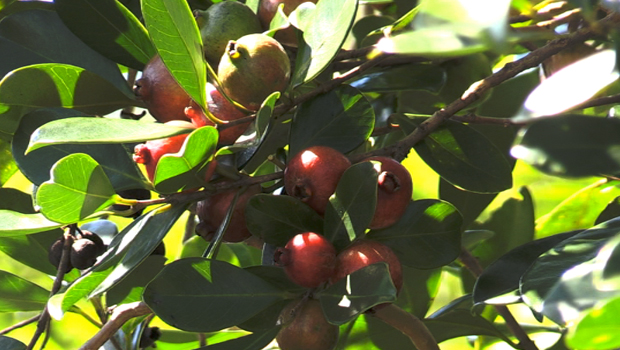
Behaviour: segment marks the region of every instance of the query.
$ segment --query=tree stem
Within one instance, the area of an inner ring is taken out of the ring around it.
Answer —
[[[142,302],[135,302],[133,303],[120,305],[114,310],[107,323],[90,339],[80,347],[80,350],[97,350],[108,340],[122,327],[124,323],[133,318],[146,315],[152,312],[146,304]]]

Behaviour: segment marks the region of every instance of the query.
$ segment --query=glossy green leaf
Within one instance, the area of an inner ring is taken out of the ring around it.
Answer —
[[[56,120],[43,125],[33,133],[28,146],[27,152],[31,152],[37,149],[48,145],[69,144],[125,143],[138,142],[169,137],[190,132],[195,129],[190,126],[180,126],[156,123],[148,123],[132,120],[123,119],[101,118],[84,117]]]
[[[470,191],[484,193],[496,193],[512,187],[512,170],[510,165],[494,144],[481,134],[472,128],[462,124],[448,121],[434,131],[414,148],[421,158],[443,178],[454,185]],[[410,133],[428,118],[414,116],[398,115],[397,120],[406,133]]]
[[[0,139],[0,186],[4,185],[8,181],[11,176],[17,172],[18,167],[11,153],[11,144]]]
[[[564,68],[543,81],[537,88],[533,90],[524,103],[523,111],[515,118],[520,121],[536,117],[554,115],[565,111],[590,99],[606,86],[618,79],[619,75],[616,66],[616,55],[615,50],[604,50],[582,59]]]
[[[5,271],[0,271],[0,312],[35,311],[39,311],[43,309],[49,297],[49,291],[25,279]]]
[[[149,256],[119,282],[106,292],[106,301],[107,305],[117,305],[140,301],[144,287],[160,272],[166,261],[166,257],[159,255],[153,255]]]
[[[156,190],[161,193],[170,193],[187,188],[195,188],[203,186],[206,182],[205,175],[206,168],[204,168],[205,164],[212,158],[216,148],[218,140],[218,132],[213,126],[205,126],[193,131],[185,140],[181,150],[177,153],[164,155],[158,162],[153,182]]]
[[[572,308],[571,303],[577,299],[581,302],[574,304],[580,309],[591,305],[597,300],[593,292],[594,288],[586,288],[586,285],[592,285],[592,277],[590,273],[596,266],[590,263],[596,256],[600,248],[604,246],[608,241],[620,232],[620,220],[614,219],[577,234],[563,241],[539,257],[522,277],[520,291],[524,302],[536,312],[543,312],[546,307],[549,312],[545,314],[557,322],[564,320],[569,321],[574,319],[575,313],[563,313],[563,307]],[[546,301],[556,288],[560,288],[561,295],[554,295],[554,305],[547,305]],[[584,265],[578,269],[573,269],[580,264]],[[566,273],[571,269],[573,273]],[[573,278],[578,285],[572,282]]]
[[[206,66],[203,54],[201,36],[189,6],[186,1],[176,0],[172,1],[166,0],[141,0],[142,11],[145,23],[152,41],[164,63],[175,79],[198,105],[206,109]]]
[[[9,210],[0,210],[0,237],[5,237],[18,236],[46,231],[63,226],[63,224],[49,220],[44,215],[39,213],[33,214],[24,214]]]
[[[118,109],[136,104],[135,99],[125,94],[109,82],[96,74],[79,67],[65,64],[37,64],[19,68],[11,72],[0,81],[0,111],[3,121],[0,127],[5,134],[13,134],[22,116],[35,108],[56,107],[72,108],[88,114],[106,114]],[[34,90],[32,86],[38,86]]]
[[[86,144],[51,144],[51,146],[36,150],[25,155],[31,136],[36,129],[48,122],[74,116],[81,115],[77,111],[65,109],[39,109],[25,115],[15,133],[12,143],[13,153],[22,173],[34,184],[38,185],[50,179],[50,170],[57,161],[66,156],[73,153],[84,153],[89,155],[100,164],[116,191],[145,187],[145,180],[132,158],[128,146],[121,144],[100,144],[96,145]],[[103,118],[82,118],[101,120]],[[67,130],[62,135],[68,135]]]
[[[392,302],[396,300],[396,289],[390,277],[388,265],[383,262],[370,265],[356,271],[344,278],[336,282],[324,290],[318,293],[318,297],[320,301],[324,313],[328,321],[333,324],[341,325],[348,322],[365,311],[379,304]]]
[[[0,348],[7,350],[26,350],[26,345],[19,341],[15,339],[2,335],[0,335]]]
[[[39,186],[36,197],[42,214],[51,220],[66,224],[75,223],[87,217],[105,206],[112,204],[112,197],[115,196],[115,191],[100,165],[87,154],[76,153],[63,158],[55,164],[51,171],[51,179],[45,182]]]
[[[3,76],[10,71],[23,66],[40,63],[60,63],[77,66],[98,75],[107,80],[118,89],[128,96],[133,96],[131,90],[116,64],[93,50],[77,37],[68,29],[55,11],[39,9],[19,10],[3,19],[0,25],[0,33],[3,49],[6,48],[12,54],[5,56],[0,64],[0,75]]]
[[[0,237],[0,251],[23,264],[49,275],[55,275],[57,270],[48,260],[49,249],[54,241],[62,236],[62,230],[57,229],[55,230],[47,231],[26,235],[10,237]]]
[[[614,349],[620,347],[620,326],[617,321],[617,316],[620,311],[620,296],[598,305],[584,315],[575,326],[569,327],[566,341],[568,346],[573,348],[599,350]]]
[[[268,345],[275,338],[281,327],[274,327],[266,331],[258,332],[246,336],[223,342],[205,346],[195,350],[247,350],[262,349]]]
[[[264,132],[265,132],[273,113],[273,109],[278,99],[280,98],[281,94],[278,90],[269,95],[262,104],[260,108],[256,114],[255,125],[257,132],[257,136],[259,139]]]
[[[555,207],[551,212],[537,220],[536,225],[537,237],[546,237],[561,232],[592,227],[601,212],[606,206],[609,201],[620,195],[620,182],[616,181],[600,180],[578,191]]]
[[[162,271],[146,288],[143,295],[144,300],[151,309],[165,322],[172,326],[186,331],[203,332],[214,331],[233,326],[248,319],[257,314],[274,303],[284,299],[283,292],[256,276],[244,270],[224,262],[197,258],[190,258],[176,261],[166,266]]]
[[[326,207],[325,216],[325,221],[324,236],[333,243],[337,250],[344,248],[357,237],[363,236],[368,226],[373,219],[376,207],[377,191],[377,177],[378,175],[371,162],[363,162],[351,166],[344,172],[339,181],[336,190],[329,200],[330,204]]]
[[[446,71],[438,65],[422,64],[416,63],[393,67],[377,72],[373,72],[356,79],[349,84],[363,92],[390,92],[406,90],[424,90],[436,93],[442,88],[446,81]]]
[[[356,89],[346,85],[343,85],[300,105],[293,119],[290,135],[290,152],[291,156],[308,147],[318,145],[331,147],[343,153],[351,151],[368,139],[374,127],[375,116],[372,107],[366,98]]]
[[[617,154],[620,143],[620,120],[616,118],[600,118],[581,115],[566,115],[538,120],[521,131],[511,151],[512,156],[528,163],[540,170],[551,175],[567,177],[599,176],[603,174],[611,174],[620,172],[620,164]]]
[[[309,232],[322,233],[323,227],[323,220],[314,210],[307,205],[296,198],[289,196],[277,196],[266,194],[259,194],[250,198],[246,206],[245,216],[246,218],[246,225],[252,234],[262,239],[267,243],[279,246],[284,246],[294,235],[305,232]]]
[[[120,2],[116,0],[59,0],[54,2],[56,11],[68,28],[85,43],[98,52],[116,62],[134,69],[141,70],[154,54],[155,50],[144,27],[136,17]]]
[[[109,261],[113,261],[119,257],[122,257],[119,263],[94,290],[90,293],[89,298],[98,295],[108,290],[124,278],[141,264],[155,249],[169,231],[173,225],[186,209],[186,205],[178,205],[170,207],[161,207],[143,215],[140,220],[135,220],[116,236],[109,245],[108,250],[99,263],[102,267],[107,265]]]
[[[517,293],[515,298],[500,298],[506,294],[518,291],[521,278],[535,260],[542,254],[551,249],[564,240],[573,236],[582,231],[571,231],[529,242],[519,246],[511,250],[489,265],[477,279],[473,292],[473,299],[474,303],[507,303],[520,301]],[[496,300],[489,300],[496,298]]]
[[[310,8],[304,12],[298,11],[297,22],[299,29],[303,31],[303,36],[305,47],[293,73],[292,80],[293,86],[300,85],[313,79],[326,68],[338,52],[351,28],[356,14],[358,2],[354,0],[333,0],[329,1],[318,2],[314,9]]]
[[[355,39],[358,48],[365,47],[376,44],[377,40],[382,37],[381,29],[382,29],[393,24],[394,20],[388,16],[368,15],[361,18],[355,22],[351,30],[352,35]],[[378,32],[380,34],[374,34]]]
[[[397,223],[387,228],[376,230],[371,230],[366,237],[380,242],[390,247],[399,258],[400,262],[404,265],[421,269],[429,269],[443,266],[455,260],[461,252],[461,234],[462,218],[459,212],[449,203],[437,200],[429,199],[410,202],[404,215]]]

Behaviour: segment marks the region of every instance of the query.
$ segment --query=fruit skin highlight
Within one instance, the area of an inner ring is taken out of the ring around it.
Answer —
[[[322,146],[312,146],[300,152],[291,158],[284,172],[284,183],[287,194],[295,197],[306,203],[318,213],[323,216],[330,197],[336,189],[339,179],[345,171],[351,164],[349,160],[341,153],[333,148]]]
[[[275,91],[283,92],[287,88],[290,77],[290,62],[288,56],[279,42],[265,34],[251,34],[229,42],[219,64],[217,74],[224,91],[230,98],[251,110],[258,110],[265,98]]]
[[[238,39],[245,35],[262,32],[262,29],[258,17],[248,6],[240,2],[234,1],[223,1],[212,5],[206,10],[194,10],[194,16],[202,37],[204,55],[207,61],[216,67],[225,50],[228,41]]]
[[[283,266],[286,274],[292,281],[301,286],[307,288],[316,288],[328,281],[335,274],[336,264],[336,248],[325,237],[319,234],[311,232],[299,233],[291,239],[284,248],[277,248],[274,258],[276,265]]]
[[[236,189],[231,191],[223,192],[210,197],[202,201],[198,202],[196,211],[199,219],[199,223],[196,227],[196,233],[207,241],[211,241],[218,228],[223,221],[230,205],[236,193]],[[245,209],[247,202],[252,196],[261,192],[261,186],[259,184],[248,187],[243,193],[239,195],[236,205],[228,226],[223,238],[224,242],[240,242],[252,236],[246,225],[245,216]]]
[[[174,78],[164,64],[160,56],[156,54],[146,65],[142,73],[142,77],[135,82],[134,91],[136,97],[144,102],[150,113],[157,121],[164,123],[173,120],[188,120],[183,110],[193,102],[191,98]]]
[[[366,161],[374,161],[380,163],[375,165],[378,175],[377,203],[375,213],[372,221],[368,227],[372,229],[381,229],[392,225],[398,221],[405,212],[412,196],[412,179],[407,169],[401,164],[393,159],[388,157],[377,156],[368,158]]]
[[[338,254],[337,259],[337,265],[336,272],[331,281],[333,283],[362,268],[375,263],[382,262],[386,262],[389,266],[390,275],[398,293],[402,288],[403,283],[402,268],[401,264],[397,256],[388,246],[376,241],[365,239],[358,239]]]
[[[281,312],[279,322],[284,326],[280,331],[276,337],[278,344],[282,350],[329,350],[334,349],[337,343],[339,335],[339,327],[328,322],[324,315],[319,301],[314,299],[301,300],[297,299],[290,302]]]

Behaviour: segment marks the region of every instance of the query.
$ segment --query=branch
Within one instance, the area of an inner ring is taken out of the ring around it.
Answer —
[[[424,323],[415,316],[393,304],[388,304],[387,306],[381,307],[372,314],[374,316],[403,333],[405,335],[409,338],[418,350],[438,350],[440,349],[436,341]]]
[[[519,341],[519,348],[526,350],[539,350],[510,312],[506,306],[500,305],[494,305],[495,309],[502,317],[505,321],[507,327]],[[477,278],[483,273],[483,269],[476,257],[471,254],[466,248],[462,248],[459,258],[460,262],[470,271],[475,278]]]
[[[97,350],[108,340],[130,319],[148,314],[152,312],[146,304],[142,302],[133,302],[135,303],[126,304],[118,306],[113,312],[108,321],[92,338],[82,345],[79,350]]]
[[[548,58],[568,47],[596,37],[597,32],[588,28],[584,28],[564,38],[555,39],[544,46],[531,52],[531,53],[517,61],[506,64],[502,69],[472,86],[461,98],[451,103],[443,109],[436,112],[404,139],[386,148],[369,152],[366,156],[372,156],[385,155],[390,156],[398,161],[402,161],[408,154],[412,147],[435,130],[445,121],[453,117],[456,113],[469,106],[494,87],[530,68],[536,67]],[[597,22],[593,27],[597,28],[620,21],[618,16],[610,15]]]
[[[42,314],[38,314],[30,318],[19,322],[13,325],[2,330],[0,330],[0,335],[3,335],[8,333],[16,329],[26,326],[39,320]]]
[[[590,100],[583,103],[572,108],[571,110],[575,110],[588,108],[606,105],[620,103],[620,94],[618,94],[614,95],[606,96]]]

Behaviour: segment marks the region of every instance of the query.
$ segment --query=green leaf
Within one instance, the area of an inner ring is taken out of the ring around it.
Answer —
[[[304,49],[300,52],[301,56],[298,60],[302,64],[296,64],[292,79],[292,86],[300,85],[313,79],[329,65],[343,44],[353,24],[357,9],[358,1],[354,0],[331,0],[317,3],[314,9],[308,8],[304,11],[296,11],[298,28],[303,31],[303,38],[305,42]]]
[[[51,171],[51,179],[40,185],[36,195],[37,203],[41,208],[41,213],[51,220],[66,224],[75,223],[87,217],[103,207],[112,204],[112,197],[115,196],[115,191],[100,165],[87,154],[76,153],[63,158],[56,163]]]
[[[440,199],[449,202],[457,208],[463,217],[463,227],[467,227],[478,218],[478,217],[493,200],[498,195],[494,193],[480,193],[463,190],[453,185],[444,179],[440,177],[439,186],[439,195]]]
[[[616,181],[599,180],[594,183],[578,191],[563,201],[548,214],[538,219],[536,223],[536,231],[538,237],[546,237],[561,232],[592,227],[601,212],[612,199],[620,195],[620,182]]]
[[[278,90],[269,95],[262,104],[260,108],[256,114],[255,125],[257,132],[257,138],[260,138],[266,130],[267,127],[271,119],[274,107],[281,94]]]
[[[492,304],[497,303],[501,304],[515,302],[519,301],[520,297],[517,295],[513,298],[499,298],[496,300],[489,300],[497,297],[501,297],[506,294],[518,291],[521,278],[536,259],[542,254],[551,249],[564,240],[573,236],[582,231],[571,231],[529,242],[519,246],[511,250],[489,265],[477,279],[473,292],[473,299],[474,303],[485,303]]]
[[[11,153],[11,144],[0,139],[0,187],[4,185],[8,181],[12,175],[16,173],[18,169],[18,167]]]
[[[114,238],[110,244],[107,251],[98,264],[104,266],[108,264],[108,261],[113,261],[122,256],[122,258],[119,263],[94,290],[90,293],[89,298],[98,295],[108,290],[122,280],[142,263],[156,248],[174,224],[186,209],[186,205],[177,205],[170,207],[166,206],[160,207],[145,214],[137,220],[135,220],[118,234]]]
[[[63,226],[63,224],[57,222],[51,221],[42,214],[38,213],[34,214],[24,214],[8,210],[0,210],[0,237],[7,237],[18,236],[46,231]]]
[[[15,339],[2,335],[0,335],[0,348],[4,349],[5,350],[26,350],[26,345],[19,341]]]
[[[49,275],[55,275],[57,270],[48,260],[49,249],[54,241],[62,236],[62,230],[58,229],[56,230],[46,231],[27,235],[8,237],[0,237],[0,251],[23,264]]]
[[[595,295],[593,286],[587,289],[587,285],[592,286],[592,277],[590,272],[597,268],[592,262],[600,249],[612,238],[620,232],[620,220],[614,219],[577,234],[563,241],[539,257],[522,277],[520,291],[524,302],[535,312],[545,312],[546,316],[559,323],[573,320],[575,316],[574,306],[580,310],[593,306],[601,295]],[[546,301],[553,293],[555,288],[560,293],[553,296],[554,300],[549,300],[549,306]],[[564,308],[570,308],[572,312],[562,312]],[[574,273],[564,274],[572,268]],[[579,264],[584,264],[581,268],[575,269]],[[575,279],[574,284],[570,279]],[[579,299],[579,303],[573,302]]]
[[[186,1],[178,0],[141,0],[142,10],[145,23],[152,41],[167,68],[175,79],[197,104],[206,110],[206,66],[203,54],[201,36],[189,6]]]
[[[348,322],[370,308],[383,303],[389,303],[396,300],[396,289],[390,277],[388,263],[382,262],[370,265],[356,271],[331,285],[326,289],[318,293],[318,297],[327,320],[332,324],[341,325]]]
[[[567,346],[573,348],[599,350],[612,349],[620,347],[620,326],[617,321],[617,316],[620,311],[620,296],[600,304],[587,312],[579,321],[576,325],[569,327],[566,339]]]
[[[398,257],[402,264],[421,269],[429,269],[443,266],[455,260],[461,252],[461,234],[462,218],[459,212],[449,203],[437,200],[428,199],[410,202],[403,217],[395,224],[384,229],[372,230],[365,236],[369,239],[376,240],[390,247]]]
[[[101,54],[118,63],[137,70],[143,70],[144,66],[156,52],[144,27],[140,22],[121,2],[114,0],[59,0],[54,3],[58,14],[70,30],[85,43]]]
[[[620,172],[620,161],[617,155],[620,144],[620,120],[616,118],[602,118],[579,115],[566,115],[550,118],[545,118],[534,122],[521,131],[511,151],[512,156],[522,160],[550,175],[569,177],[598,176],[602,174],[612,174]]]
[[[186,331],[201,332],[215,331],[236,325],[254,316],[274,303],[284,299],[283,292],[247,271],[224,262],[199,258],[189,258],[173,262],[165,267],[162,271],[146,288],[143,295],[143,299],[152,310],[165,322],[172,326]]]
[[[49,297],[49,291],[25,279],[5,271],[0,271],[0,312],[36,311],[39,311],[43,309]]]
[[[390,92],[406,90],[425,90],[430,92],[437,93],[442,88],[446,81],[446,71],[441,66],[437,65],[423,64],[415,63],[405,65],[392,67],[380,71],[367,74],[350,82],[350,85],[358,89],[362,92]]]
[[[147,123],[133,120],[105,118],[77,117],[56,120],[43,125],[33,133],[28,146],[27,152],[31,152],[37,149],[48,145],[71,144],[125,143],[142,142],[149,140],[164,138],[191,132],[195,128],[188,126],[179,126],[157,123]]]
[[[612,50],[603,50],[578,61],[564,68],[543,81],[537,88],[532,91],[524,103],[523,110],[516,116],[514,120],[522,121],[541,116],[554,115],[570,109],[590,99],[606,86],[617,80],[619,76],[616,66],[616,52]]]
[[[203,186],[208,179],[205,179],[205,164],[212,158],[216,148],[218,140],[218,132],[213,126],[206,126],[195,130],[186,138],[180,152],[173,154],[167,154],[160,158],[156,170],[153,182],[157,191],[161,193],[172,193],[187,188],[195,188]]]
[[[339,181],[335,192],[330,198],[325,214],[325,221],[324,236],[333,243],[337,250],[342,249],[356,238],[364,235],[366,229],[372,220],[376,209],[377,191],[377,172],[371,162],[363,162],[351,166],[345,171]]]
[[[484,193],[497,193],[512,187],[512,170],[510,165],[497,147],[481,134],[469,126],[454,122],[448,121],[434,131],[414,148],[421,158],[443,178],[454,185],[470,191]],[[397,120],[408,134],[428,118],[408,115],[398,115]]]
[[[403,285],[398,295],[398,298],[395,304],[410,313],[421,319],[425,317],[428,311],[438,294],[441,280],[442,268],[421,270],[402,265],[403,281]]]
[[[223,342],[205,346],[195,350],[247,350],[262,349],[268,345],[276,336],[280,330],[281,327],[274,327],[268,330],[260,332],[256,332],[250,335]]]
[[[0,124],[0,130],[7,134],[13,134],[22,116],[27,113],[37,108],[54,107],[72,108],[88,114],[107,114],[115,110],[135,104],[135,99],[125,94],[109,82],[96,74],[79,67],[65,64],[37,64],[19,68],[11,72],[0,81],[0,109],[2,124]],[[32,86],[38,86],[34,90]]]
[[[40,127],[50,121],[58,120],[77,115],[81,115],[77,111],[65,109],[39,109],[25,115],[16,131],[12,143],[13,153],[22,173],[36,186],[50,179],[50,170],[57,161],[66,156],[73,153],[84,153],[89,155],[100,164],[116,191],[145,187],[145,180],[132,158],[126,146],[122,144],[101,144],[95,145],[85,144],[53,144],[49,147],[38,149],[25,155],[32,134]],[[71,131],[64,131],[63,135],[67,136]],[[104,118],[83,118],[101,120]]]
[[[313,99],[300,105],[293,119],[290,135],[290,156],[294,155],[302,150],[311,146],[319,145],[331,147],[343,153],[351,151],[366,141],[371,134],[374,127],[375,115],[372,107],[366,98],[358,90],[347,85],[343,85],[325,94],[320,95]]]
[[[144,287],[162,270],[166,261],[166,257],[159,255],[150,255],[129,273],[119,282],[107,291],[106,296],[106,305],[117,305],[140,301]]]
[[[297,234],[305,232],[309,232],[322,233],[323,225],[323,220],[314,210],[307,205],[296,198],[289,196],[277,196],[266,194],[259,194],[250,198],[246,206],[245,216],[246,220],[246,225],[252,234],[262,239],[267,243],[279,246],[285,246],[290,239]]]

